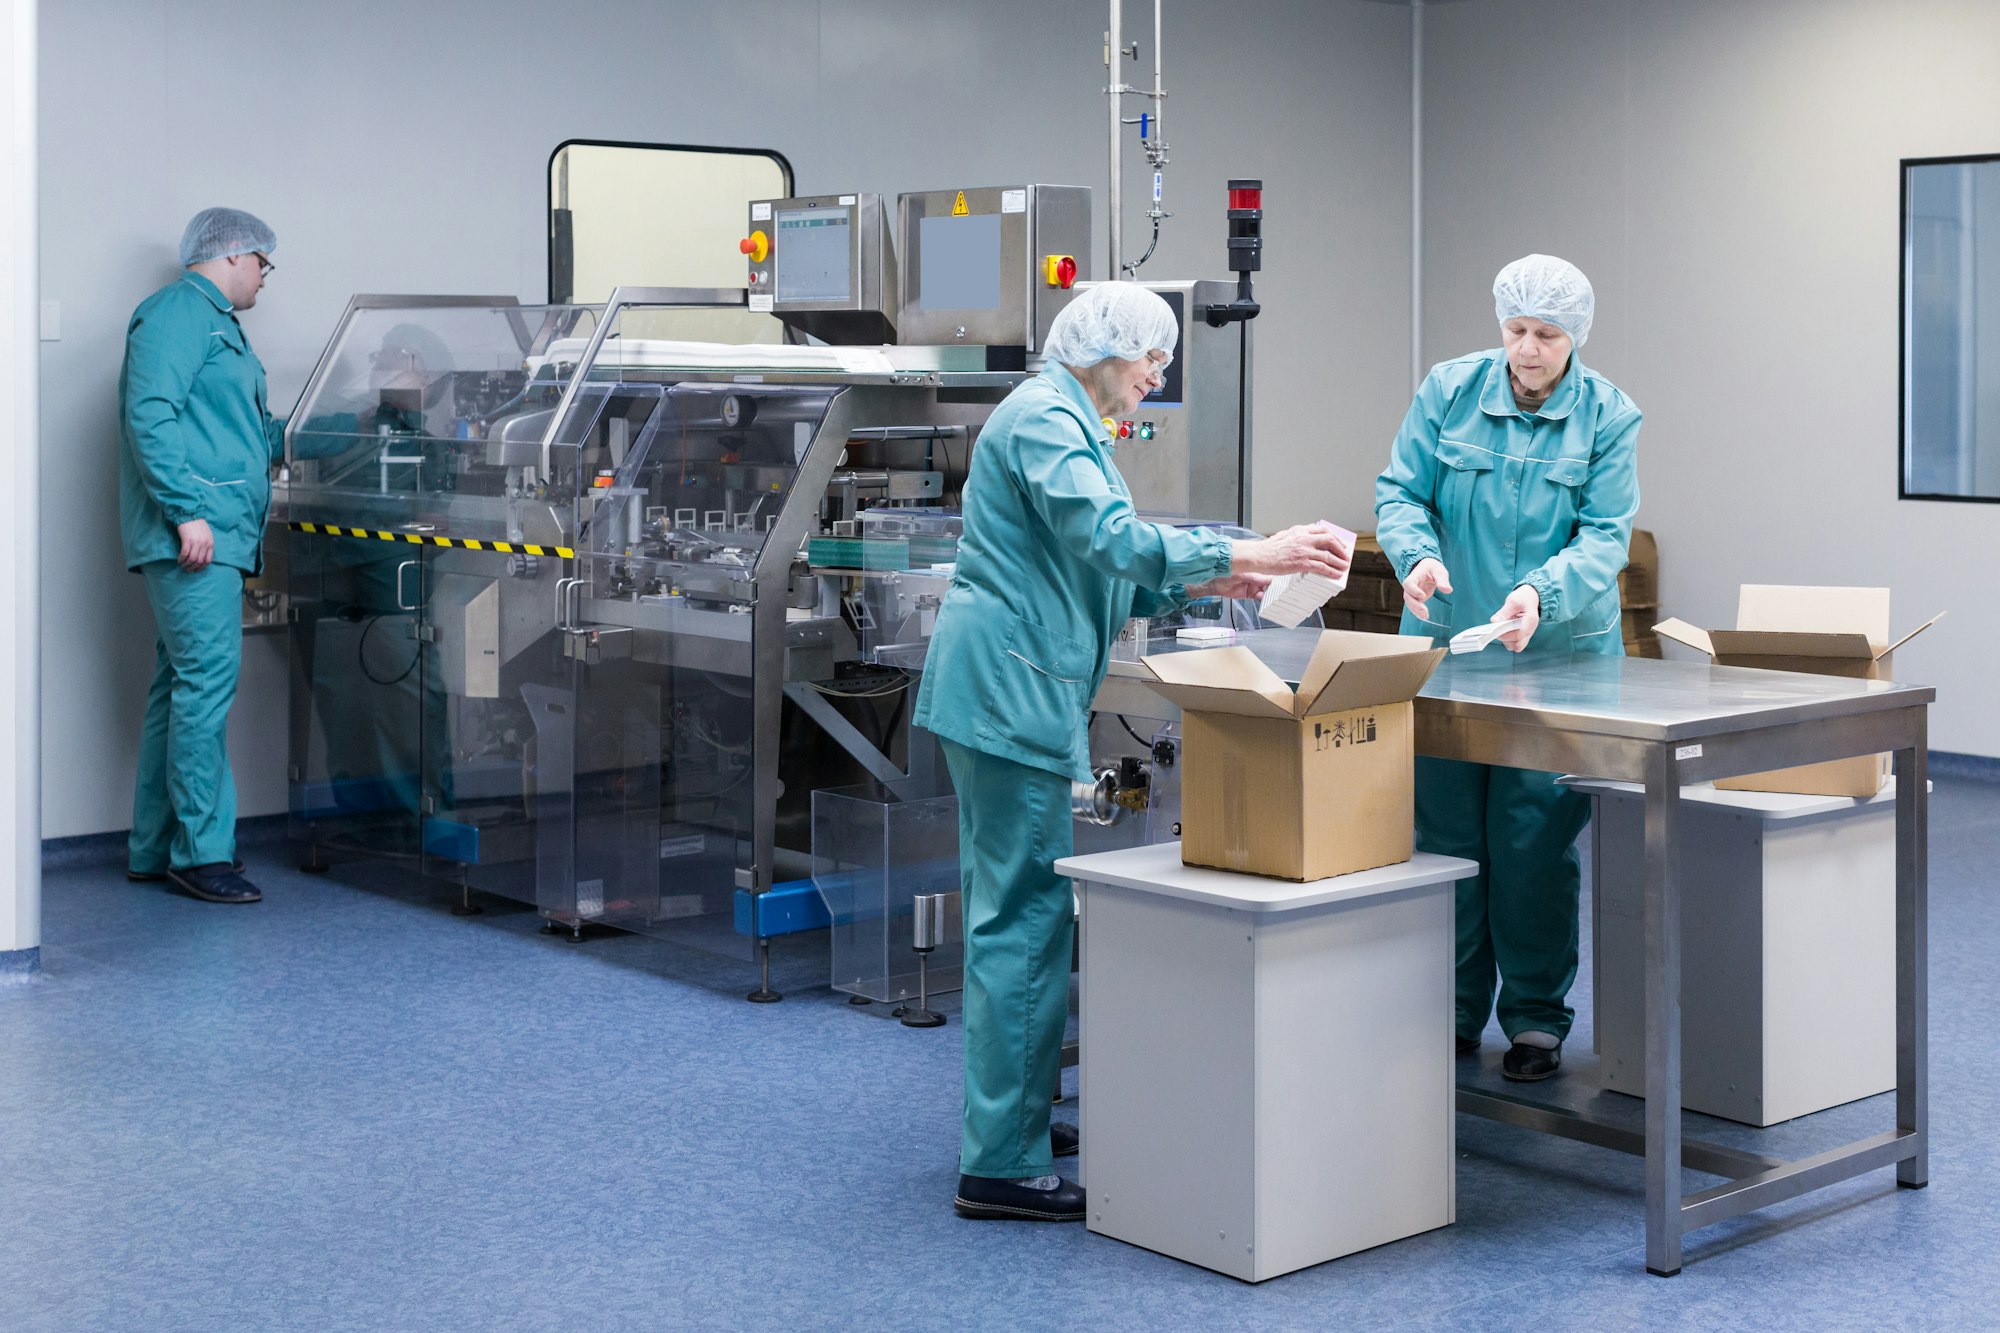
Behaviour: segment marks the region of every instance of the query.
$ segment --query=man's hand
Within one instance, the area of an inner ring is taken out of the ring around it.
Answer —
[[[1268,576],[1256,574],[1232,574],[1203,584],[1187,587],[1188,600],[1210,597],[1239,598],[1261,598],[1271,581]]]
[[[1403,582],[1403,595],[1406,606],[1417,619],[1426,621],[1430,619],[1426,603],[1434,593],[1450,594],[1453,590],[1446,567],[1436,558],[1421,559]]]
[[[1495,623],[1521,616],[1524,621],[1520,629],[1499,636],[1499,642],[1517,654],[1526,648],[1539,626],[1540,614],[1539,595],[1533,587],[1524,584],[1516,587],[1499,609],[1491,618]]]
[[[192,573],[203,569],[211,563],[214,555],[214,540],[211,528],[204,519],[195,519],[178,525],[177,532],[181,546],[179,565]]]

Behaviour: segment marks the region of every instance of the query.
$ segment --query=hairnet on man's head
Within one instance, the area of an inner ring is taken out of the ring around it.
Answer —
[[[1496,277],[1493,289],[1497,320],[1502,323],[1516,317],[1532,317],[1562,328],[1579,348],[1587,341],[1594,317],[1594,292],[1586,276],[1571,263],[1553,256],[1532,253],[1505,266]]]
[[[1133,282],[1113,281],[1088,287],[1059,312],[1053,321],[1043,351],[1047,360],[1079,368],[1092,366],[1111,357],[1137,361],[1155,349],[1172,355],[1178,336],[1178,325],[1167,301],[1149,289]]]
[[[180,258],[183,266],[254,252],[269,256],[276,250],[276,236],[270,227],[257,217],[243,210],[216,207],[202,210],[191,220],[183,234],[180,247]]]

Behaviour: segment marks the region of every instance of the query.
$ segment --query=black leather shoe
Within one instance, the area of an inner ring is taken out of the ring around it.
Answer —
[[[1050,1126],[1052,1153],[1055,1158],[1075,1156],[1079,1153],[1080,1137],[1078,1127],[1053,1120]]]
[[[166,882],[169,878],[169,872],[164,871],[158,872],[142,871],[129,867],[125,873],[129,882]],[[245,865],[242,858],[238,857],[230,863],[229,869],[232,873],[240,876],[244,873]]]
[[[1461,1057],[1469,1055],[1477,1051],[1481,1044],[1481,1037],[1475,1036],[1470,1038],[1459,1036],[1456,1039],[1456,1054]]]
[[[177,887],[200,900],[216,903],[252,903],[262,900],[261,891],[226,864],[215,863],[183,870],[170,870],[167,878]]]
[[[1515,1081],[1537,1081],[1548,1078],[1559,1071],[1561,1063],[1561,1046],[1552,1049],[1515,1043],[1503,1057],[1501,1070],[1505,1078]]]
[[[1056,1222],[1080,1221],[1085,1218],[1085,1192],[1083,1186],[1061,1177],[1056,1188],[1049,1190],[1030,1189],[1007,1180],[961,1175],[953,1210],[961,1217],[978,1220],[1018,1220]]]

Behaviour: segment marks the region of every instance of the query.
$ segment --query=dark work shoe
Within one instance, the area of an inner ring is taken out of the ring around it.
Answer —
[[[1058,1222],[1079,1221],[1085,1219],[1085,1192],[1082,1186],[1068,1179],[1058,1178],[1058,1186],[1049,1190],[1032,1189],[1007,1180],[961,1175],[953,1209],[961,1217],[978,1220],[1017,1220]]]
[[[1078,1127],[1053,1120],[1050,1126],[1052,1153],[1055,1158],[1075,1156],[1079,1153],[1080,1137]]]
[[[1561,1063],[1561,1047],[1547,1048],[1516,1043],[1503,1055],[1502,1072],[1505,1078],[1515,1081],[1537,1081],[1548,1078],[1559,1071]]]
[[[128,866],[126,877],[131,882],[166,882],[170,877],[168,871],[142,871]],[[229,866],[231,873],[241,876],[244,872],[245,865],[241,857],[236,857]]]
[[[261,891],[225,863],[215,863],[183,870],[169,870],[168,877],[173,884],[195,898],[212,903],[252,903],[262,900]]]
[[[1481,1037],[1477,1036],[1471,1037],[1458,1036],[1455,1038],[1456,1044],[1456,1055],[1462,1057],[1472,1054],[1478,1050],[1481,1044]]]

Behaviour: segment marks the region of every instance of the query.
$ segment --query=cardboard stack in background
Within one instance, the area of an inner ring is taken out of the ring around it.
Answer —
[[[1152,689],[1182,709],[1182,858],[1185,863],[1302,882],[1405,862],[1413,853],[1414,698],[1445,653],[1427,638],[1323,630],[1296,691],[1245,647],[1229,647],[1152,655],[1140,659],[1153,678]]]
[[[1327,629],[1398,634],[1403,606],[1402,589],[1390,561],[1371,533],[1360,533],[1357,540],[1346,589],[1328,602],[1321,612]],[[1662,657],[1660,640],[1651,627],[1658,618],[1660,575],[1657,543],[1651,531],[1635,530],[1631,539],[1629,566],[1619,575],[1625,649],[1629,656],[1656,658]]]
[[[1622,634],[1627,656],[1658,659],[1663,656],[1660,639],[1652,627],[1659,618],[1660,584],[1659,556],[1656,539],[1650,531],[1634,529],[1630,543],[1628,565],[1618,578],[1622,613]]]
[[[1893,642],[1890,638],[1890,589],[1745,584],[1740,589],[1736,628],[1703,630],[1675,618],[1655,627],[1663,636],[1707,654],[1716,665],[1808,673],[1869,680],[1893,680],[1891,654],[1942,617],[1935,617]],[[1890,775],[1891,755],[1882,753],[1716,780],[1719,789],[1862,798],[1875,797]]]

